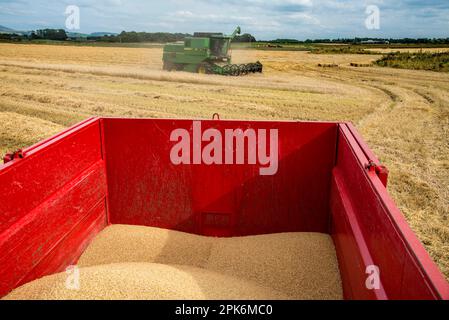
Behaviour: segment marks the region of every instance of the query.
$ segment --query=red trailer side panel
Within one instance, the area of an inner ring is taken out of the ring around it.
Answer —
[[[77,224],[39,263],[39,264],[18,283],[18,286],[50,274],[64,271],[67,266],[74,265],[87,247],[96,235],[106,227],[106,206],[104,201],[100,201],[86,216],[86,217]]]
[[[25,159],[16,160],[5,165],[0,172],[0,275],[0,296],[5,294],[22,282],[59,271],[77,259],[87,239],[92,238],[101,227],[105,225],[106,172],[102,156],[99,119],[93,119],[68,131],[64,134],[26,150]],[[88,235],[84,232],[88,230],[92,232]],[[50,256],[59,258],[50,260]],[[80,233],[81,226],[85,231]],[[87,228],[93,224],[95,228]]]
[[[340,129],[337,164],[334,170],[333,185],[331,196],[332,232],[337,249],[344,286],[346,298],[359,299],[434,299],[449,298],[449,286],[436,266],[407,224],[404,218],[392,201],[385,188],[375,171],[367,168],[370,163],[375,165],[379,164],[362,140],[352,125],[342,124]],[[381,284],[378,290],[369,290],[365,283],[368,276],[365,269],[369,266],[379,267]]]

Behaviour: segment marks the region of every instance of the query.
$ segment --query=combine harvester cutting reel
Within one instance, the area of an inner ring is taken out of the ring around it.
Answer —
[[[238,65],[239,64],[230,64],[222,66],[212,66],[212,69],[210,73],[231,76],[236,76],[245,75],[251,73],[262,73],[263,69],[263,66],[259,61],[255,63],[242,64]]]

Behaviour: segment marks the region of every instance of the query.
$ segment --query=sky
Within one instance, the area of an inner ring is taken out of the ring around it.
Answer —
[[[192,33],[196,31],[210,31],[232,33],[236,26],[241,25],[243,33],[251,33],[259,40],[268,40],[280,38],[311,39],[367,37],[398,38],[408,37],[412,38],[427,37],[449,37],[449,0],[270,0],[166,0],[162,1],[142,0],[98,0],[94,1],[82,0],[0,0],[0,25],[23,31],[45,28],[65,28],[67,16],[65,12],[67,5],[77,5],[80,10],[80,29],[71,31],[84,33],[99,32],[141,31],[154,32],[173,32]],[[379,28],[367,28],[366,21],[371,11],[367,13],[367,8],[374,5],[379,9]]]

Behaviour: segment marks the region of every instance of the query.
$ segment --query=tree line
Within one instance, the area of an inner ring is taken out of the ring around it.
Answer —
[[[93,37],[87,37],[88,40],[94,41],[109,42],[113,43],[116,42],[127,43],[150,42],[154,42],[163,43],[181,41],[186,37],[191,35],[183,33],[174,33],[158,32],[154,33],[142,32],[129,32],[123,31],[117,35],[109,35]]]
[[[119,34],[98,36],[90,35],[85,36],[75,35],[68,33],[63,29],[40,29],[26,34],[0,33],[0,40],[48,40],[67,41],[65,40],[78,41],[107,42],[114,43],[120,42],[123,43],[133,43],[146,42],[163,43],[181,41],[186,37],[193,36],[187,33],[177,33],[159,32],[151,33],[147,32],[123,31]],[[313,44],[320,43],[343,44],[356,44],[369,42],[397,44],[426,44],[430,45],[449,44],[449,38],[403,38],[399,39],[371,38],[350,38],[326,39],[308,39],[304,41],[293,39],[278,39],[264,42],[282,44]],[[258,42],[256,38],[251,34],[245,33],[234,38],[233,42]]]
[[[0,39],[7,40],[36,40],[40,39],[45,40],[51,40],[64,41],[68,39],[68,35],[64,29],[41,29],[39,30],[32,31],[26,34],[8,33],[0,33]]]
[[[328,39],[308,39],[304,41],[293,39],[278,39],[266,42],[276,43],[289,44],[315,44],[320,43],[343,44],[355,44],[367,42],[371,41],[380,43],[401,44],[449,44],[449,38],[350,38]]]
[[[49,40],[64,41],[68,40],[117,43],[134,43],[145,42],[164,43],[181,41],[186,37],[192,36],[191,34],[185,33],[175,33],[159,32],[151,33],[130,31],[132,32],[123,31],[119,34],[115,35],[106,35],[98,36],[92,35],[82,36],[78,34],[71,34],[62,29],[41,29],[39,30],[33,31],[27,34],[0,34],[0,39],[7,40]],[[250,34],[247,33],[236,37],[233,41],[236,42],[257,42],[256,38]]]
[[[129,32],[123,31],[117,35],[108,35],[97,37],[89,37],[86,39],[90,40],[108,42],[137,43],[140,42],[152,42],[163,43],[181,41],[186,37],[190,37],[193,35],[186,33],[171,33],[159,32],[155,33],[141,32]],[[256,38],[250,34],[246,34],[248,33],[236,37],[233,41],[236,42],[256,42]]]

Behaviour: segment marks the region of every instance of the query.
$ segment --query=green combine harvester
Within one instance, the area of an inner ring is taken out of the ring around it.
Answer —
[[[184,43],[173,43],[165,45],[163,56],[163,69],[170,71],[174,70],[179,71],[184,71],[196,73],[236,76],[252,73],[262,72],[263,66],[260,62],[243,64],[232,64],[230,52],[231,41],[242,31],[238,26],[232,35],[225,35],[221,33],[195,33],[193,37],[188,37],[184,39]]]

